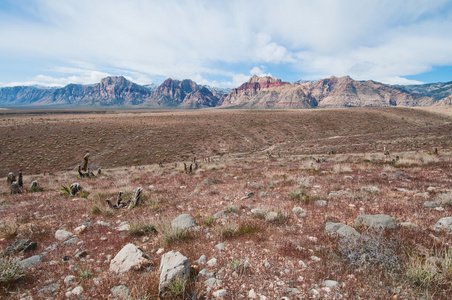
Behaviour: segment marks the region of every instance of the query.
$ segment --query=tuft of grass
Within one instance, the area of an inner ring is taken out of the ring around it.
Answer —
[[[101,210],[99,207],[100,206],[94,205],[91,209],[91,213],[94,214],[101,214],[102,211]]]
[[[317,197],[311,195],[308,191],[307,187],[305,186],[300,186],[299,188],[294,190],[289,193],[290,197],[292,200],[300,202],[304,204],[313,204],[317,199]]]
[[[70,195],[70,188],[66,185],[62,185],[60,191],[64,193],[65,194]]]
[[[237,273],[237,274],[241,275],[245,274],[249,267],[247,261],[232,261],[230,265],[231,269]]]
[[[20,226],[16,221],[12,220],[3,220],[5,221],[1,224],[0,225],[0,237],[2,238],[6,238],[6,239],[15,237],[18,233],[18,230]]]
[[[416,254],[410,256],[407,266],[405,274],[410,281],[415,284],[427,289],[434,290],[446,287],[447,290],[452,290],[452,250],[444,248],[435,251],[434,256],[426,257]]]
[[[169,293],[171,297],[172,298],[176,298],[181,296],[185,293],[186,287],[188,280],[178,276],[170,283],[168,287],[169,289]]]
[[[152,224],[141,221],[136,221],[138,222],[133,222],[130,226],[129,232],[132,236],[133,235],[139,236],[152,234],[157,232],[157,231],[154,225]]]
[[[226,209],[228,213],[236,213],[238,210],[238,208],[234,206],[228,206]]]
[[[225,224],[220,227],[220,236],[223,238],[231,238],[235,236],[236,236],[239,231],[239,227],[237,223],[231,222],[226,222]]]
[[[203,225],[204,224],[206,227],[210,227],[214,225],[216,220],[215,221],[215,217],[212,215],[204,217],[201,221]]]
[[[79,275],[82,280],[86,280],[90,278],[93,274],[94,273],[90,270],[88,269],[84,269],[80,271]]]
[[[156,228],[157,232],[159,235],[162,241],[165,245],[169,245],[174,243],[178,243],[189,238],[189,233],[187,230],[178,228],[176,227],[172,227],[171,222],[167,221],[164,221],[157,224]]]
[[[12,257],[7,256],[3,257],[0,257],[0,282],[7,283],[11,282],[15,280],[25,273],[19,263],[19,259]]]
[[[345,237],[339,240],[337,249],[340,256],[351,265],[356,266],[363,270],[371,270],[375,267],[379,267],[388,273],[399,272],[402,267],[402,257],[400,252],[401,248],[401,241],[396,238],[386,237],[384,230],[370,230],[365,232],[364,232],[358,237]]]
[[[253,222],[249,222],[251,223],[245,223],[240,226],[238,231],[238,235],[244,235],[253,234],[261,231],[261,227],[257,224]]]
[[[83,191],[80,193],[80,197],[83,198],[87,198],[89,196],[89,192],[85,191]]]

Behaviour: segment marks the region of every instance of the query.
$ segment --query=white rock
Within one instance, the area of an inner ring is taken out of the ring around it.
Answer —
[[[323,282],[323,286],[330,288],[333,288],[339,285],[340,284],[336,281],[332,280],[326,280]]]
[[[160,255],[161,254],[164,252],[164,248],[159,248],[156,252],[156,254]]]
[[[181,215],[180,215],[173,220],[171,224],[173,228],[186,229],[197,226],[193,218],[188,214],[183,214]]]
[[[226,296],[227,295],[227,291],[223,289],[222,289],[220,290],[219,290],[213,293],[213,296],[217,298]]]
[[[65,277],[64,282],[66,286],[68,286],[74,284],[75,282],[76,277],[72,275],[69,275]]]
[[[217,259],[215,258],[213,258],[211,259],[207,262],[207,265],[210,267],[216,266],[217,264]]]
[[[113,259],[110,263],[110,271],[118,273],[122,273],[130,271],[132,269],[138,269],[145,265],[149,264],[149,258],[147,254],[146,254],[140,249],[136,246],[132,244],[128,244],[123,247]]]
[[[190,273],[190,264],[187,258],[180,253],[175,251],[171,251],[164,254],[161,259],[160,270],[159,296],[163,297],[171,284],[176,280],[180,279],[183,280],[188,280]]]
[[[257,299],[257,295],[254,290],[255,289],[251,289],[248,293],[248,297],[251,299]]]
[[[87,226],[85,225],[81,225],[77,227],[74,230],[75,233],[78,234],[82,233],[83,232],[87,229]]]
[[[64,241],[73,236],[73,233],[69,232],[65,230],[57,230],[55,234],[55,237],[57,240]]]
[[[114,228],[119,231],[128,231],[130,230],[130,226],[129,222],[125,221],[121,223],[120,224],[118,227]]]
[[[82,286],[78,286],[76,287],[70,292],[74,295],[80,295],[82,294],[84,290]]]

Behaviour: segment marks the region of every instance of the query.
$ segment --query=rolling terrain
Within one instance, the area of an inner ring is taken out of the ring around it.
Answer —
[[[10,195],[10,187],[4,179],[0,183],[0,298],[15,299],[280,299],[448,299],[452,290],[451,252],[452,228],[447,222],[452,215],[452,111],[451,107],[405,108],[383,108],[323,109],[309,110],[62,110],[0,111],[0,172],[5,178],[8,172],[23,172],[23,193]],[[175,250],[187,259],[189,276],[172,281],[164,294],[159,291],[162,258]],[[130,270],[118,272],[115,266],[121,259],[121,252],[128,247],[134,247],[141,257]],[[120,195],[128,204],[138,187],[143,192],[139,205],[120,208],[108,205]],[[96,174],[81,177],[77,171],[86,152],[90,153],[88,168]],[[182,216],[191,218],[195,226],[182,229],[173,223]],[[83,189],[70,196],[68,187],[77,182]],[[24,249],[16,246],[28,239],[35,244]],[[378,218],[380,226],[366,221],[371,218]],[[39,182],[38,188],[30,188],[33,181]],[[196,166],[189,172],[183,164]]]

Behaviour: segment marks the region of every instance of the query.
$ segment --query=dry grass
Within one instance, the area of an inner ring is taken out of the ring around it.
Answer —
[[[404,109],[293,111],[163,112],[154,114],[147,112],[92,115],[2,116],[0,137],[10,143],[1,154],[8,153],[18,162],[13,146],[22,145],[21,153],[28,168],[24,178],[25,187],[36,179],[44,190],[40,192],[10,195],[5,182],[0,180],[0,249],[20,238],[28,238],[38,243],[37,250],[15,255],[20,259],[47,252],[41,264],[26,271],[23,279],[0,286],[0,298],[38,297],[39,290],[52,283],[60,283],[60,290],[44,297],[63,299],[67,290],[63,280],[68,275],[74,275],[84,290],[82,297],[88,299],[110,299],[110,288],[121,283],[128,285],[131,299],[157,299],[160,257],[156,249],[180,251],[191,262],[193,275],[185,292],[176,296],[182,299],[211,299],[212,293],[196,275],[205,265],[195,263],[201,254],[217,259],[217,265],[209,267],[228,292],[226,299],[246,298],[251,288],[268,299],[293,298],[309,298],[311,289],[319,290],[320,298],[371,299],[415,299],[428,296],[435,299],[446,299],[450,293],[450,254],[446,249],[452,242],[452,235],[430,230],[437,221],[452,212],[450,192],[452,163],[450,124],[438,115]],[[325,222],[339,222],[352,226],[359,214],[389,214],[401,222],[410,222],[416,225],[391,232],[362,232],[361,239],[345,242],[325,235]],[[122,275],[112,275],[108,268],[111,260],[126,243],[134,243],[151,256],[151,267]],[[111,209],[104,200],[116,197],[120,189],[127,200],[137,187],[143,187],[145,203],[133,209]],[[91,152],[91,163],[102,167],[102,175],[95,178],[79,178],[75,168],[86,150]],[[91,225],[77,235],[79,242],[65,246],[54,238],[55,230],[63,228],[72,231],[82,223]],[[171,228],[171,220],[183,212],[192,215],[199,226],[191,232]],[[71,196],[60,193],[61,186],[79,181],[86,193]],[[193,174],[182,173],[183,162],[190,162],[195,155],[201,167]],[[26,141],[27,130],[38,125],[48,129],[32,133],[41,137],[41,141]],[[84,131],[76,147],[64,140],[75,130]],[[325,279],[336,280],[341,284],[329,293],[321,287]],[[426,199],[439,201],[445,211],[423,208]],[[29,149],[38,149],[39,159],[31,161],[27,155]],[[300,290],[298,296],[288,296],[285,287]],[[127,220],[130,231],[117,231],[117,227]],[[307,213],[302,217],[293,212],[293,207],[300,207]],[[85,249],[89,255],[81,260],[74,255]],[[316,200],[328,200],[328,206],[312,205]],[[257,216],[250,212],[256,208],[263,208],[264,214]],[[382,153],[383,146],[390,148],[391,156],[385,157]],[[223,241],[226,249],[219,251],[213,246]],[[18,165],[2,164],[2,168],[16,170]],[[439,155],[429,155],[432,147],[439,147]],[[55,156],[53,162],[44,158],[44,153]],[[212,217],[220,211],[227,211],[218,218]],[[270,159],[266,153],[269,146],[273,154]],[[40,174],[31,174],[33,168],[40,169]],[[79,267],[76,271],[69,270],[70,264]],[[16,136],[6,137],[14,129]],[[71,258],[67,263],[61,259],[65,256]],[[163,167],[157,164],[162,159]]]

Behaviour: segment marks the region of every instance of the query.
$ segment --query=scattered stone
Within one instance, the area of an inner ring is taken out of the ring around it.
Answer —
[[[38,291],[38,295],[41,296],[44,294],[46,294],[53,293],[58,291],[60,287],[60,284],[56,283],[55,283],[48,285]]]
[[[157,255],[159,255],[163,253],[165,249],[163,248],[159,248],[156,252]]]
[[[417,228],[418,226],[417,224],[409,222],[401,222],[400,225],[402,227],[409,229]]]
[[[279,213],[271,211],[273,212],[268,212],[265,217],[265,220],[270,223],[275,222],[278,218],[278,214]]]
[[[380,191],[378,187],[369,185],[367,186],[365,186],[361,187],[361,191],[364,191],[369,193],[373,193],[377,194],[381,192]]]
[[[36,266],[42,262],[42,256],[40,255],[36,255],[25,259],[19,262],[19,265],[24,269],[26,269],[31,268]]]
[[[211,288],[213,288],[221,286],[222,282],[222,281],[212,277],[213,278],[210,278],[204,281],[204,284],[207,286]]]
[[[84,290],[82,286],[78,286],[74,288],[71,292],[72,295],[76,295],[77,296],[82,294]]]
[[[71,245],[76,243],[79,239],[76,237],[72,237],[74,238],[71,238],[63,242],[63,245]]]
[[[314,205],[319,206],[326,206],[328,205],[328,201],[324,200],[318,200],[314,202]]]
[[[207,262],[207,256],[205,255],[201,255],[199,259],[195,261],[195,262],[199,264],[203,264]]]
[[[217,298],[223,297],[227,295],[227,291],[224,289],[220,289],[222,290],[219,290],[213,293],[213,295],[216,299]]]
[[[255,289],[251,289],[248,293],[248,297],[251,299],[257,299],[257,295],[255,291],[253,290]]]
[[[224,250],[226,247],[224,243],[220,243],[216,245],[215,244],[215,248],[220,251]]]
[[[84,250],[82,251],[81,251],[75,254],[75,257],[78,258],[82,258],[86,257],[88,253],[86,253],[88,252]]]
[[[115,286],[114,287],[110,289],[110,294],[114,296],[116,296],[120,298],[127,298],[129,294],[129,290],[127,286],[122,284]]]
[[[430,191],[435,191],[436,189],[436,187],[429,186],[427,189],[427,191],[432,192]]]
[[[130,226],[129,222],[125,221],[124,221],[120,223],[118,227],[115,228],[116,230],[121,231],[128,231],[130,230]]]
[[[423,206],[427,208],[434,208],[439,206],[439,204],[435,201],[428,201],[424,202]]]
[[[190,273],[190,264],[187,258],[180,253],[175,251],[171,251],[163,254],[160,264],[160,271],[159,296],[163,297],[172,282],[177,279],[188,280]]]
[[[332,280],[325,280],[323,283],[323,285],[324,287],[333,288],[339,285],[339,282]]]
[[[227,210],[222,210],[222,211],[215,213],[213,217],[216,219],[221,219],[221,218],[226,216]]]
[[[321,258],[320,258],[316,256],[312,256],[310,257],[311,259],[312,260],[316,262],[321,261]]]
[[[57,230],[55,234],[55,237],[57,240],[64,241],[73,236],[73,233],[69,232],[65,230]]]
[[[265,186],[261,184],[253,183],[254,184],[250,184],[250,187],[254,189],[261,190],[259,189],[264,189],[265,187]]]
[[[428,198],[430,197],[430,196],[428,192],[423,192],[425,193],[418,193],[414,195],[418,197]]]
[[[144,266],[150,264],[149,256],[145,253],[139,248],[133,244],[130,243],[123,247],[113,259],[110,263],[110,271],[118,273],[122,273],[127,272],[133,269],[139,269]]]
[[[99,220],[95,223],[102,226],[110,227],[111,225],[110,223]]]
[[[180,215],[173,220],[171,224],[173,228],[186,229],[197,226],[193,218],[188,214],[183,214],[181,215]]]
[[[210,267],[216,266],[217,264],[217,259],[215,258],[210,259],[208,262],[207,260],[207,265]]]
[[[263,217],[265,217],[267,215],[268,211],[264,209],[254,208],[255,209],[251,209],[251,213],[260,218]]]
[[[85,225],[80,225],[74,229],[74,232],[77,234],[79,234],[83,232],[87,229],[87,226]]]
[[[311,289],[309,292],[310,296],[314,298],[318,297],[320,294],[320,292],[319,291],[315,289]]]
[[[69,286],[75,284],[76,277],[72,275],[69,275],[65,277],[64,282],[66,286]]]
[[[360,235],[355,229],[345,224],[341,223],[326,222],[325,229],[328,235],[332,235],[336,234],[340,237],[359,237]]]
[[[288,295],[294,296],[300,293],[300,291],[296,288],[285,287],[284,286],[283,291],[286,295]]]
[[[437,223],[434,225],[433,230],[438,231],[444,230],[450,232],[448,233],[452,233],[452,217],[445,217],[440,219],[439,219]]]
[[[37,243],[32,241],[28,239],[21,239],[14,242],[7,247],[2,253],[2,255],[11,255],[20,252],[27,252],[36,249],[37,245]]]
[[[362,227],[362,226],[370,228],[396,229],[398,228],[398,226],[394,218],[388,215],[380,214],[376,214],[378,215],[360,215],[356,218],[355,223],[355,227]]]
[[[292,213],[293,212],[299,217],[303,218],[307,216],[307,214],[305,210],[303,208],[299,207],[295,207],[292,209]]]

